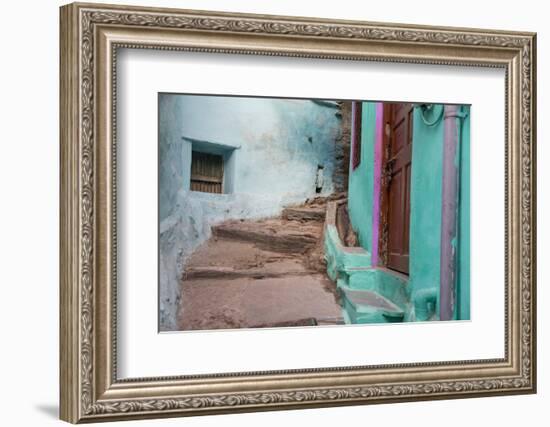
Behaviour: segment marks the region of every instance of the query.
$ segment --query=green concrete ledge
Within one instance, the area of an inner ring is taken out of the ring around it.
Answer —
[[[342,243],[336,225],[336,218],[338,205],[346,201],[336,201],[328,203],[325,221],[325,229],[324,242],[328,276],[336,283],[339,291],[343,297],[343,303],[344,317],[351,323],[371,323],[410,320],[412,308],[409,292],[408,277],[382,267],[372,266],[371,255],[368,251],[361,247],[347,247]],[[378,298],[387,302],[386,306],[394,308],[385,311],[367,304],[358,303],[362,298],[368,301]],[[367,298],[371,294],[375,294],[376,298]]]
[[[344,317],[348,319],[350,323],[356,324],[375,323],[385,323],[402,322],[405,316],[405,311],[398,307],[394,303],[375,292],[363,290],[355,290],[343,285],[339,289],[343,303],[343,308],[346,313]]]
[[[343,244],[338,234],[336,223],[336,217],[339,204],[347,202],[346,198],[344,200],[329,202],[327,206],[327,211],[325,217],[325,231],[324,235],[325,257],[327,264],[327,273],[332,280],[337,281],[340,272],[345,270],[346,268],[355,267],[359,268],[371,265],[371,254],[361,247],[348,247]]]
[[[380,267],[371,267],[366,269],[349,268],[344,271],[349,276],[348,285],[351,289],[366,290],[376,292],[391,301],[403,310],[407,310],[409,305],[410,297],[408,290],[408,279],[404,276]]]
[[[340,275],[339,273],[343,273],[350,268],[359,268],[371,265],[371,257],[369,253],[362,248],[348,247],[343,246],[338,235],[336,227],[330,225],[325,227],[325,258],[327,262],[327,273],[332,280],[336,281]]]

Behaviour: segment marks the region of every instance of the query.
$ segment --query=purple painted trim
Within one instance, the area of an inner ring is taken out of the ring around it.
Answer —
[[[357,147],[356,137],[356,125],[357,107],[358,101],[352,101],[351,114],[351,126],[350,139],[351,143],[350,148],[350,163],[349,167],[351,173],[353,171],[358,167],[355,163],[355,159]]]
[[[379,251],[379,236],[380,214],[381,182],[382,150],[384,126],[383,119],[383,103],[377,103],[375,111],[376,117],[374,156],[374,168],[373,191],[372,232],[372,241],[371,262],[373,266],[378,265]]]

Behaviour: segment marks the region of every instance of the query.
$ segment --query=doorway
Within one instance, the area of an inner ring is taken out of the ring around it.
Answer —
[[[409,275],[410,193],[411,185],[413,114],[413,104],[405,103],[392,103],[384,105],[384,128],[382,156],[380,230],[380,257],[382,264],[388,268]]]

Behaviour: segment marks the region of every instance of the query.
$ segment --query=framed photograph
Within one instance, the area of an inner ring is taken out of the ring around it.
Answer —
[[[529,33],[74,3],[61,8],[60,132],[61,136],[61,215],[60,352],[61,418],[72,423],[144,418],[529,393],[536,392],[536,144],[536,35]]]

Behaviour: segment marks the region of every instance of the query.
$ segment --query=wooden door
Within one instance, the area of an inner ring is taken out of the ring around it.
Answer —
[[[394,103],[385,108],[385,130],[383,168],[383,194],[381,230],[385,253],[383,259],[387,267],[405,274],[409,274],[409,245],[410,211],[411,167],[412,151],[412,122],[413,104]]]

